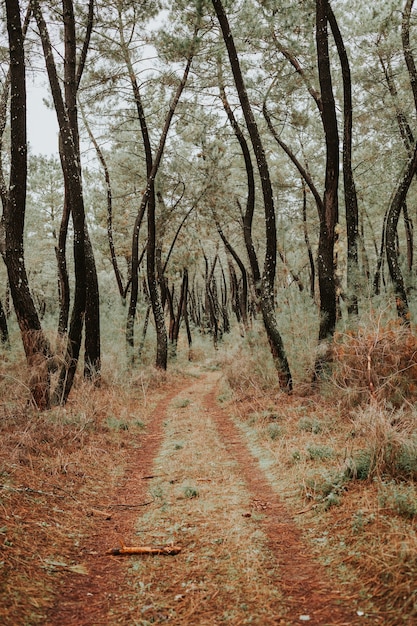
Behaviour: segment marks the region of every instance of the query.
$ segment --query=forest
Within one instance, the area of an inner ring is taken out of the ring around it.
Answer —
[[[417,166],[414,131],[417,102],[417,78],[413,47],[413,2],[347,7],[340,3],[247,2],[218,5],[203,1],[183,3],[134,2],[49,5],[5,3],[1,127],[3,288],[0,313],[3,348],[18,340],[8,329],[17,321],[30,373],[29,384],[33,401],[40,410],[66,402],[81,358],[86,378],[101,378],[101,316],[124,330],[116,337],[130,364],[139,363],[151,318],[156,367],[166,369],[175,352],[181,324],[191,346],[193,333],[210,334],[214,345],[238,323],[243,339],[256,316],[261,318],[281,387],[291,393],[295,381],[323,378],[333,358],[333,340],[338,329],[356,331],[373,310],[407,328],[412,322],[414,285],[413,180]],[[56,156],[32,155],[27,140],[27,81],[44,81],[60,127]],[[304,347],[302,370],[291,355],[293,339],[281,318],[307,316],[312,343]]]
[[[245,435],[284,447],[281,470],[292,468],[294,484],[304,484],[297,507],[319,503],[321,517],[340,505],[347,483],[363,482],[372,511],[364,522],[364,502],[352,513],[356,534],[375,519],[374,505],[392,516],[373,533],[385,547],[395,535],[402,549],[381,565],[376,584],[366,567],[367,595],[379,598],[368,623],[411,624],[417,613],[415,538],[417,455],[415,403],[417,397],[416,268],[414,224],[417,219],[417,15],[413,0],[376,0],[372,3],[338,0],[7,0],[1,4],[0,89],[0,410],[5,447],[2,462],[6,498],[18,497],[15,451],[25,449],[28,431],[41,445],[49,428],[75,429],[74,442],[85,427],[66,417],[74,411],[95,420],[88,398],[119,397],[117,424],[105,427],[128,438],[134,427],[119,416],[135,401],[145,404],[197,369],[222,371],[223,398],[251,430]],[[47,155],[29,142],[32,85],[41,85],[59,127],[55,153]],[[305,464],[318,461],[335,466],[308,481]],[[324,439],[319,446],[308,441],[299,443],[315,435]],[[362,552],[356,567],[365,572]]]

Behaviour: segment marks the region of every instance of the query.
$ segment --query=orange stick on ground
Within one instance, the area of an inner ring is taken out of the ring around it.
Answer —
[[[175,555],[181,552],[182,548],[179,546],[164,546],[160,547],[138,546],[122,546],[119,548],[110,549],[104,554],[111,555],[148,555],[146,554],[157,555],[159,554],[164,555]]]

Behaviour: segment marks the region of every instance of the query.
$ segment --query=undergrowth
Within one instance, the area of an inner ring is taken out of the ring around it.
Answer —
[[[378,602],[387,625],[411,623],[417,618],[417,537],[414,529],[417,516],[417,435],[415,402],[417,398],[417,339],[414,327],[406,328],[395,322],[382,322],[382,316],[375,317],[354,331],[338,332],[334,338],[331,375],[319,387],[297,386],[291,396],[280,392],[270,360],[267,346],[250,340],[235,356],[226,356],[224,370],[233,393],[233,409],[247,436],[257,441],[256,453],[268,470],[275,486],[314,545],[320,545],[319,553],[322,559],[349,583],[363,584],[367,594]],[[271,437],[270,430],[276,423],[279,436]]]
[[[96,515],[105,510],[125,471],[129,451],[140,447],[142,433],[151,411],[158,399],[180,375],[173,372],[170,376],[149,366],[126,371],[116,354],[104,357],[103,376],[99,387],[85,381],[78,375],[66,406],[39,413],[31,405],[25,379],[26,372],[23,359],[11,352],[3,354],[0,364],[0,435],[2,442],[0,449],[0,620],[6,626],[46,624],[60,575],[70,572],[80,576],[86,575],[78,547],[86,533],[93,533],[97,525]]]

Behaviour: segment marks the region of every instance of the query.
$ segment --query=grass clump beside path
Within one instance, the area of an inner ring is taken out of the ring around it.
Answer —
[[[264,349],[245,351],[224,360],[226,379],[223,395],[232,395],[227,408],[233,413],[252,450],[266,469],[271,482],[289,508],[320,559],[339,576],[362,590],[363,597],[372,600],[382,623],[392,626],[417,621],[417,547],[416,520],[417,414],[414,404],[415,338],[394,324],[388,328],[364,329],[356,335],[343,335],[341,345],[335,344],[334,375],[317,390],[306,383],[297,385],[292,397],[281,393],[272,370],[261,366],[265,360]],[[264,415],[274,415],[282,430],[282,436],[272,439],[267,428],[271,422]]]

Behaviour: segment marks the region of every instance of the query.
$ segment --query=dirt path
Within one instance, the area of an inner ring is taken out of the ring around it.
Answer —
[[[112,520],[98,520],[94,535],[87,537],[79,554],[88,571],[88,576],[66,575],[56,595],[56,603],[49,616],[50,625],[85,626],[169,623],[179,625],[253,624],[262,625],[275,624],[288,625],[306,622],[323,626],[365,623],[357,614],[351,599],[342,599],[334,582],[330,581],[324,568],[312,556],[298,529],[248,449],[237,427],[217,402],[218,373],[208,373],[188,386],[168,393],[156,408],[136,457],[129,460],[128,469],[115,494],[108,494],[108,504],[112,514]],[[183,550],[177,557],[104,557],[105,550],[119,546],[121,542],[139,545],[181,544]]]

